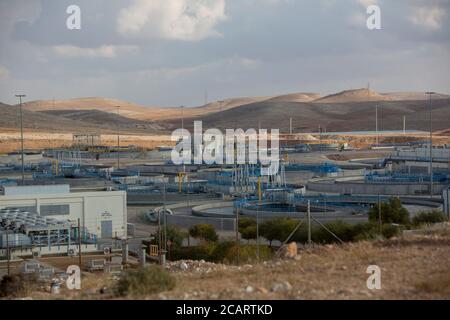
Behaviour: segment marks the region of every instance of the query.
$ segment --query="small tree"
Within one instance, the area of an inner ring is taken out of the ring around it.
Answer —
[[[171,247],[174,248],[180,248],[182,245],[184,238],[187,237],[187,233],[183,231],[179,228],[175,226],[167,226],[166,230],[167,240],[172,242],[171,243]],[[157,245],[158,245],[159,239],[157,232],[150,235],[154,238],[151,243]],[[163,230],[160,231],[163,232]]]
[[[239,219],[239,232],[240,232],[246,228],[250,226],[256,226],[256,220],[252,218],[244,217]]]
[[[409,212],[403,207],[401,202],[399,198],[390,198],[388,202],[381,203],[381,215],[382,223],[394,223],[406,225],[409,224]],[[378,203],[369,212],[369,220],[372,222],[378,222],[379,218],[379,214]]]
[[[285,241],[295,228],[298,223],[297,221],[290,218],[277,218],[272,220],[268,220],[262,223],[260,227],[260,234],[269,241],[271,247],[273,240],[278,240],[281,242]]]
[[[251,239],[256,239],[257,237],[257,229],[256,225],[251,225],[249,226],[248,226],[244,229],[240,231],[242,238],[247,240],[249,243]]]
[[[257,235],[256,228],[257,230],[256,224],[256,220],[252,218],[250,218],[244,217],[239,220],[239,231],[243,239],[245,239],[249,242],[252,239],[256,239]]]
[[[209,224],[197,224],[199,225],[192,226],[189,230],[189,235],[193,237],[193,238],[202,239],[202,240],[214,242],[218,240],[218,236],[215,230],[214,226],[213,226]]]
[[[446,220],[444,214],[441,210],[433,210],[433,211],[426,212],[428,211],[417,213],[412,220],[412,224],[415,226],[419,226],[423,224],[430,224],[443,222]]]

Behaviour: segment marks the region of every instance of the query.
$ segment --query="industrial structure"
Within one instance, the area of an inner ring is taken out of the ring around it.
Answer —
[[[78,231],[80,235],[80,239],[84,244],[95,245],[102,240],[126,237],[127,233],[126,197],[125,191],[81,192],[70,192],[68,185],[48,185],[46,186],[4,186],[4,195],[0,195],[0,216],[2,223],[2,228],[0,232],[4,240],[1,245],[3,249],[7,246],[15,248],[24,254],[36,247],[47,253],[54,253],[69,252],[73,244],[78,242]],[[92,246],[88,250],[97,251],[97,246]]]

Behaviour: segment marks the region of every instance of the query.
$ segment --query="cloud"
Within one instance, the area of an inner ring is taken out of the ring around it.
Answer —
[[[435,6],[433,7],[418,7],[414,9],[412,14],[409,16],[409,20],[414,24],[425,28],[431,31],[435,31],[441,29],[443,18],[445,15],[445,10],[439,7]]]
[[[53,48],[56,53],[61,56],[73,58],[115,58],[120,53],[130,53],[135,52],[139,49],[134,46],[122,46],[106,45],[95,48],[83,48],[71,45],[62,45],[60,46],[54,46]]]
[[[225,0],[154,0],[150,1],[142,0],[133,0],[132,4],[128,7],[123,9],[119,12],[117,28],[120,34],[127,36],[131,36],[143,38],[158,38],[176,40],[192,41],[201,40],[213,36],[217,36],[221,34],[215,29],[218,23],[226,19],[225,10]]]
[[[8,77],[10,73],[8,69],[4,67],[0,66],[0,78],[6,78]]]

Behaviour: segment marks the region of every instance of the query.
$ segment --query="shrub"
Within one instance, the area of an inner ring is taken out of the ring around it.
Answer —
[[[183,242],[184,238],[187,237],[187,233],[182,231],[179,227],[173,226],[167,226],[166,231],[167,236],[167,240],[170,240],[172,243],[172,247],[171,245],[172,250],[181,247]],[[156,245],[158,245],[159,239],[158,235],[159,234],[155,233],[151,235],[154,239],[151,242],[151,244]],[[160,231],[163,232],[163,230]]]
[[[199,225],[192,226],[189,230],[189,235],[193,237],[194,238],[202,239],[202,240],[214,242],[218,240],[218,236],[215,230],[214,226],[213,226],[209,224],[197,224]]]
[[[256,239],[257,237],[257,226],[255,225],[251,225],[253,226],[248,226],[244,229],[240,231],[241,235],[242,238],[247,240],[248,242],[252,239]]]
[[[238,228],[242,238],[247,240],[249,241],[252,239],[256,239],[257,237],[257,224],[255,219],[251,218],[244,217],[239,220],[239,226]]]
[[[223,242],[208,243],[200,246],[181,248],[177,250],[173,254],[174,260],[181,260],[185,259],[196,260],[202,260],[218,263],[237,263],[237,251],[238,251],[236,243],[231,241],[225,241]],[[241,263],[249,263],[256,260],[257,256],[257,245],[241,245],[239,248],[239,257]],[[273,250],[267,246],[261,245],[259,249],[260,253],[260,261],[272,259],[273,257]]]
[[[245,245],[239,247],[239,263],[251,263],[257,261],[257,252],[258,250],[256,245]],[[259,245],[259,251],[260,261],[270,260],[274,257],[274,253],[273,249],[267,246]],[[237,246],[233,245],[228,251],[222,262],[233,263],[237,263]]]
[[[340,239],[345,242],[353,240],[353,227],[349,224],[339,220],[324,224],[327,228],[329,230],[335,234]],[[340,242],[332,234],[323,228],[315,228],[313,235],[313,241],[320,243],[331,243]]]
[[[16,275],[10,275],[12,276],[5,275],[0,282],[0,297],[5,297],[16,298],[21,297],[27,295],[30,290],[32,290],[36,283],[37,279],[36,275],[27,275],[20,274]]]
[[[256,226],[256,219],[245,217],[239,219],[239,232],[243,232],[240,230],[243,230],[250,226]]]
[[[119,280],[116,288],[118,295],[123,296],[129,295],[134,296],[139,296],[152,294],[173,289],[175,286],[175,279],[169,272],[158,266],[153,265],[148,267],[142,268],[135,271],[131,271]]]
[[[401,233],[402,229],[402,227],[390,224],[383,224],[382,227],[382,234],[384,238],[389,239],[393,237],[397,236]]]
[[[209,257],[210,261],[215,262],[233,262],[232,260],[226,261],[226,258],[232,248],[236,246],[235,242],[228,241],[224,241],[222,242],[214,243],[214,244],[210,246]]]
[[[199,260],[212,261],[210,251],[211,253],[211,247],[207,245],[202,245],[198,246],[195,246],[175,248],[171,253],[171,260],[183,260],[187,259],[194,260]]]
[[[393,223],[406,225],[409,224],[409,214],[407,210],[403,207],[401,202],[399,198],[390,198],[388,202],[380,203],[381,209],[381,215],[382,223]],[[379,220],[378,203],[369,212],[369,221],[376,223]]]
[[[432,210],[434,211],[422,212],[421,212],[414,216],[412,220],[412,225],[417,227],[423,224],[430,224],[443,222],[446,220],[443,212],[439,210]]]
[[[273,240],[278,240],[283,243],[291,233],[292,233],[299,222],[296,220],[289,218],[275,218],[277,219],[268,220],[264,222],[260,225],[260,235],[269,241],[271,246]]]

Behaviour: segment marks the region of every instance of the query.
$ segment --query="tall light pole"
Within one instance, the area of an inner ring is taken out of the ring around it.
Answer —
[[[181,121],[183,136],[183,142],[184,140],[184,106],[180,106],[181,110]],[[185,175],[186,170],[184,161],[183,163],[183,172]],[[181,177],[178,178],[181,179]],[[179,182],[181,183],[180,180]],[[195,146],[194,147],[195,149]],[[183,151],[184,153],[184,150]],[[184,177],[183,178],[184,180]]]
[[[432,129],[433,131],[432,122],[432,95],[436,93],[434,92],[426,92],[427,95],[429,95],[429,118],[430,138],[429,144],[430,152],[430,196],[432,199],[433,195],[433,134]]]
[[[24,185],[24,144],[23,125],[23,121],[22,102],[22,98],[27,96],[23,94],[21,94],[14,95],[19,98],[20,119],[21,135],[21,157],[22,181],[22,185]]]
[[[120,106],[116,106],[117,110],[117,165],[118,171],[120,168]]]
[[[375,123],[376,129],[376,144],[378,148],[379,145],[379,141],[378,126],[378,103],[376,106],[376,119]]]

